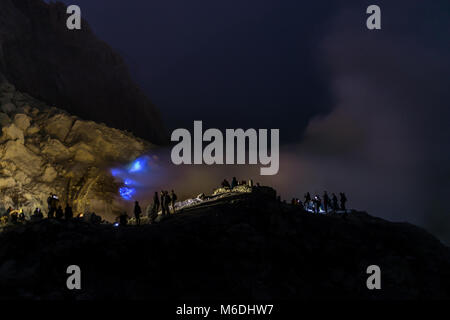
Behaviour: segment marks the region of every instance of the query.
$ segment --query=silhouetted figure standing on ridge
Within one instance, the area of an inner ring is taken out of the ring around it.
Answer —
[[[339,209],[337,196],[336,195],[334,192],[332,195],[332,207],[334,212],[335,210],[335,212]]]
[[[231,189],[232,189],[238,185],[238,182],[235,176],[234,178],[233,176],[231,184]]]
[[[55,214],[55,209],[52,207],[51,207],[48,213],[48,219],[53,219]]]
[[[171,198],[168,191],[165,191],[165,199],[164,203],[165,209],[168,215],[170,215],[170,207],[169,207],[171,202]]]
[[[159,210],[160,204],[160,202],[159,197],[157,192],[154,193],[153,202],[152,213],[155,214],[155,213],[157,214]]]
[[[229,190],[230,186],[229,182],[225,179],[224,179],[221,184],[222,188],[228,188]]]
[[[161,196],[161,203],[162,215],[165,215],[166,213],[166,209],[165,205],[166,199],[165,192],[163,191],[162,190],[160,194]]]
[[[72,206],[71,208],[67,202],[64,212],[65,220],[71,220],[73,217],[73,213]]]
[[[50,212],[52,208],[53,196],[51,193],[47,199],[48,208],[48,212]]]
[[[341,194],[340,192],[340,200],[341,206],[341,210],[345,211],[346,209],[346,205],[347,199],[345,195],[346,194],[342,192]]]
[[[317,194],[314,199],[315,207],[314,205],[315,213],[320,213],[320,209],[321,203],[322,202],[319,196]]]
[[[304,197],[305,201],[304,200],[305,209],[307,209],[309,204],[310,204],[311,198],[310,194],[311,193],[307,192]]]
[[[174,192],[174,190],[172,190],[171,193],[171,201],[172,205],[173,213],[175,213],[175,206],[177,198],[177,196]]]
[[[62,219],[64,215],[64,214],[63,210],[61,206],[59,206],[56,211],[56,219]]]
[[[328,211],[328,206],[330,203],[330,199],[327,193],[327,191],[324,191],[323,198],[324,210],[326,214]]]
[[[135,201],[134,213],[136,221],[136,225],[140,225],[140,215],[142,211],[139,205],[139,202],[137,201]]]
[[[36,208],[34,212],[32,217],[35,219],[39,219],[39,220],[43,218],[43,215],[41,210],[39,209],[41,208]]]

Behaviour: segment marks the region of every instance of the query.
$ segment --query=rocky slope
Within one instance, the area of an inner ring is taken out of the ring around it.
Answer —
[[[450,250],[424,230],[405,223],[392,223],[361,213],[317,215],[303,212],[299,207],[276,202],[272,196],[249,193],[238,195],[234,194],[184,210],[155,224],[142,226],[114,227],[110,225],[92,225],[84,222],[44,221],[11,227],[0,235],[0,298],[64,299],[164,299],[188,301],[198,299],[268,299],[272,302],[282,299],[376,299],[450,299]],[[66,267],[73,264],[79,265],[82,271],[82,291],[70,291],[66,289]],[[381,267],[382,290],[368,290],[366,268],[373,263]]]
[[[41,0],[1,0],[0,5],[0,72],[21,91],[29,94],[51,105],[55,105],[82,118],[99,122],[105,122],[108,126],[129,131],[156,144],[168,142],[167,134],[156,109],[131,79],[124,61],[106,44],[96,38],[86,21],[82,21],[82,30],[70,31],[66,28],[66,6],[60,2],[48,4]]]
[[[47,209],[46,200],[50,192],[59,195],[63,207],[67,201],[73,204],[76,213],[94,211],[109,215],[119,211],[122,204],[118,198],[118,182],[114,181],[109,170],[113,165],[127,163],[151,148],[150,144],[126,132],[110,128],[103,124],[83,120],[57,108],[48,106],[36,99],[15,89],[9,82],[0,82],[0,125],[1,129],[0,146],[0,213],[10,207],[24,210],[28,215],[37,207]]]

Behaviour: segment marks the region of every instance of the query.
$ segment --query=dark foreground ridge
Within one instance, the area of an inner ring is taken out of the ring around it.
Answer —
[[[65,298],[86,299],[118,298],[131,299],[177,299],[191,300],[200,299],[301,299],[330,298],[383,299],[450,298],[450,258],[449,249],[424,230],[406,223],[393,223],[362,213],[316,215],[303,212],[300,207],[282,203],[261,194],[240,194],[220,198],[170,216],[157,223],[138,226],[115,227],[109,223],[97,225],[79,221],[46,220],[10,227],[0,234],[0,298],[61,299]],[[80,265],[83,289],[71,291],[66,288],[66,270],[69,265]],[[368,290],[366,268],[373,264],[380,266],[382,290]]]

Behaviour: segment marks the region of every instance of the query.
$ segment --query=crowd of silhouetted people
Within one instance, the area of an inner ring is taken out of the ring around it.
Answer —
[[[339,200],[335,193],[332,193],[331,198],[325,190],[323,196],[316,195],[312,198],[308,191],[304,196],[304,202],[302,203],[300,199],[296,198],[292,198],[291,203],[293,205],[301,206],[307,211],[311,211],[315,213],[320,213],[322,208],[322,211],[326,213],[329,212],[346,211],[347,198],[344,192],[339,193]]]
[[[60,201],[57,195],[51,193],[47,199],[47,219],[64,220],[70,220],[74,219],[73,209],[68,202],[64,209],[59,203]],[[3,222],[9,222],[14,223],[21,222],[25,222],[27,218],[23,210],[15,209],[9,207],[3,215]],[[38,206],[28,218],[32,221],[37,221],[41,220],[45,218],[43,211]],[[89,222],[99,223],[103,219],[99,216],[94,213],[89,213],[87,214],[78,214],[76,218],[80,219],[85,216],[89,216]]]
[[[248,182],[244,180],[240,181],[238,181],[236,177],[233,177],[232,180],[231,184],[229,183],[227,179],[224,179],[221,184],[221,187],[225,189],[233,189],[238,186],[246,185],[252,187],[253,187],[253,182],[254,181],[250,180]],[[257,186],[259,186],[259,183],[257,183]]]
[[[292,205],[301,207],[306,211],[317,213],[325,212],[323,213],[343,211],[346,212],[347,197],[342,191],[339,195],[339,200],[334,192],[329,196],[326,190],[322,196],[316,195],[312,198],[309,192],[305,193],[303,202],[297,198],[292,198],[291,203]],[[153,198],[153,203],[146,209],[150,224],[154,222],[160,212],[164,216],[176,213],[176,203],[178,198],[174,191],[169,192],[165,190],[159,192],[155,192]],[[68,220],[74,219],[72,207],[67,203],[64,209],[59,204],[59,198],[54,194],[50,194],[47,200],[48,210],[47,219]],[[16,222],[22,222],[26,220],[23,210],[14,210],[10,207],[3,216],[3,221]],[[254,188],[252,180],[239,182],[236,177],[233,177],[230,184],[225,178],[221,183],[221,187],[225,189],[232,190],[236,187],[245,185]],[[138,201],[135,202],[133,211],[136,225],[140,225],[143,212]],[[75,218],[82,218],[90,222],[99,223],[102,221],[101,217],[92,212],[86,215],[80,214]],[[125,212],[118,217],[115,225],[119,225],[123,226],[128,224],[129,215]],[[44,214],[40,208],[36,208],[31,217],[32,221],[44,219]],[[281,202],[280,196],[277,196],[278,201]],[[256,188],[260,187],[257,183]]]
[[[162,216],[170,215],[171,213],[176,214],[176,202],[178,198],[176,194],[173,189],[170,193],[166,190],[162,190],[159,194],[155,191],[153,198],[153,204],[151,205],[150,212],[147,213],[151,223],[155,220],[161,208]],[[141,220],[142,210],[138,201],[135,201],[134,210],[133,209],[136,225],[141,225]],[[123,226],[128,224],[129,215],[125,212],[118,217],[119,224]]]

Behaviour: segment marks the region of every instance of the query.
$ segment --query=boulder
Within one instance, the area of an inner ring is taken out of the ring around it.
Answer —
[[[45,127],[46,132],[50,134],[51,136],[55,137],[61,141],[65,141],[66,138],[71,129],[72,125],[74,121],[71,117],[65,114],[57,114],[48,120],[48,124]]]
[[[76,153],[75,154],[74,160],[80,162],[87,163],[91,163],[95,161],[95,157],[94,157],[92,149],[87,145],[84,143],[78,143],[78,144],[70,148],[71,151]]]
[[[40,175],[42,168],[43,161],[40,157],[36,155],[27,148],[19,140],[13,141],[11,140],[0,146],[0,154],[2,160],[9,160],[13,162],[20,169],[28,175],[33,176]]]
[[[35,134],[39,132],[40,130],[40,128],[36,126],[33,126],[29,127],[26,133],[26,134],[30,136]]]
[[[14,124],[23,131],[25,132],[30,126],[31,120],[26,114],[16,114],[14,118]]]
[[[30,183],[31,181],[31,179],[23,172],[19,170],[14,174],[14,178],[20,187],[21,187]]]
[[[15,180],[11,177],[0,177],[0,187],[1,189],[14,187],[16,184]]]
[[[19,141],[22,145],[24,142],[24,136],[23,131],[18,128],[15,124],[9,124],[11,125],[2,128],[2,134],[3,132],[2,138],[1,136],[2,141],[9,141],[7,140]]]
[[[56,179],[58,174],[56,170],[50,165],[48,165],[44,171],[43,176],[42,174],[41,180],[45,182],[52,182]]]
[[[51,139],[47,142],[41,144],[41,149],[43,154],[44,154],[50,158],[56,160],[65,160],[69,159],[72,155],[72,153],[63,143],[56,139]]]

